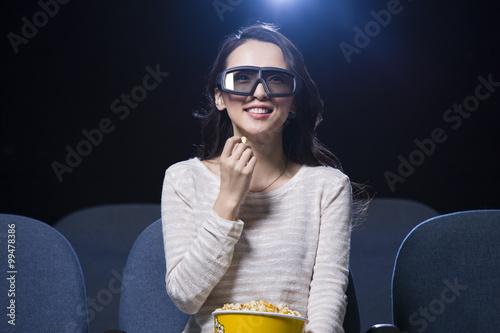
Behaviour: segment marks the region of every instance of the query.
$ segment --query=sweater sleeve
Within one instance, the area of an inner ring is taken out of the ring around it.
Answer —
[[[352,210],[352,199],[350,183],[348,177],[342,174],[342,176],[332,190],[325,193],[321,201],[321,218],[316,259],[310,289],[308,308],[308,315],[309,323],[305,331],[309,333],[344,332],[342,325],[346,309],[346,298],[345,293],[348,282],[348,268]]]
[[[174,176],[170,168],[166,172],[163,186],[161,212],[163,233],[166,261],[166,289],[173,302],[181,311],[192,314],[197,312],[210,294],[214,287],[224,275],[232,261],[234,247],[243,230],[243,221],[230,221],[220,218],[213,210],[209,209],[201,214],[194,211],[193,195],[194,187],[184,175],[178,175]],[[195,218],[203,220],[195,222]]]

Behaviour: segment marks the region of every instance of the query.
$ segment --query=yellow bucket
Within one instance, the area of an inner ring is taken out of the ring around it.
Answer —
[[[304,333],[307,320],[297,316],[274,313],[253,311],[237,311],[223,310],[213,312],[214,320],[215,333]]]

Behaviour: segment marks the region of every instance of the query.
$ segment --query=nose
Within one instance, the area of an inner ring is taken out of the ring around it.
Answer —
[[[254,97],[258,99],[264,99],[269,98],[261,81],[257,85],[253,94]]]

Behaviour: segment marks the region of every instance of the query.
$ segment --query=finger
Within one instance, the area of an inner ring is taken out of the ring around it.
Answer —
[[[246,165],[246,168],[250,170],[248,171],[252,174],[255,167],[257,160],[256,156],[252,154],[252,155],[250,159]]]
[[[247,144],[240,143],[236,143],[236,144],[233,150],[232,155],[231,157],[237,160],[240,160],[245,152],[250,151],[250,154],[253,154],[251,147]]]
[[[240,161],[246,166],[250,160],[254,155],[252,149],[249,147],[245,147],[247,148],[243,151],[242,152],[240,157],[239,160]]]
[[[237,143],[241,141],[242,140],[238,137],[233,136],[227,140],[224,146],[223,150],[220,157],[227,158],[232,155],[233,152]]]
[[[251,149],[247,149],[242,153],[240,158],[236,160],[236,159],[231,158],[233,161],[232,166],[232,170],[238,174],[244,176],[252,175],[253,173],[254,168],[256,159]]]
[[[246,149],[245,151],[241,152],[237,152],[233,154],[229,160],[233,166],[234,170],[239,171],[237,172],[242,172],[245,170],[246,166],[251,158],[253,154],[250,150],[251,149]]]
[[[231,156],[235,156],[235,153],[237,149],[240,145],[240,143],[238,142],[236,142],[233,147],[232,151],[231,152]]]

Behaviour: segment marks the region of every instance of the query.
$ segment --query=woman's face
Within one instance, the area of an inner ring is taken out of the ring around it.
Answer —
[[[295,113],[293,106],[293,96],[285,97],[269,97],[260,82],[252,95],[248,96],[235,95],[221,91],[217,88],[215,90],[215,98],[218,109],[222,111],[226,108],[233,125],[234,135],[243,136],[256,139],[263,138],[276,135],[281,135],[282,127],[290,112]],[[228,56],[226,69],[241,66],[271,67],[275,67],[289,70],[287,63],[284,58],[281,49],[275,44],[253,40],[248,40],[237,48]]]

